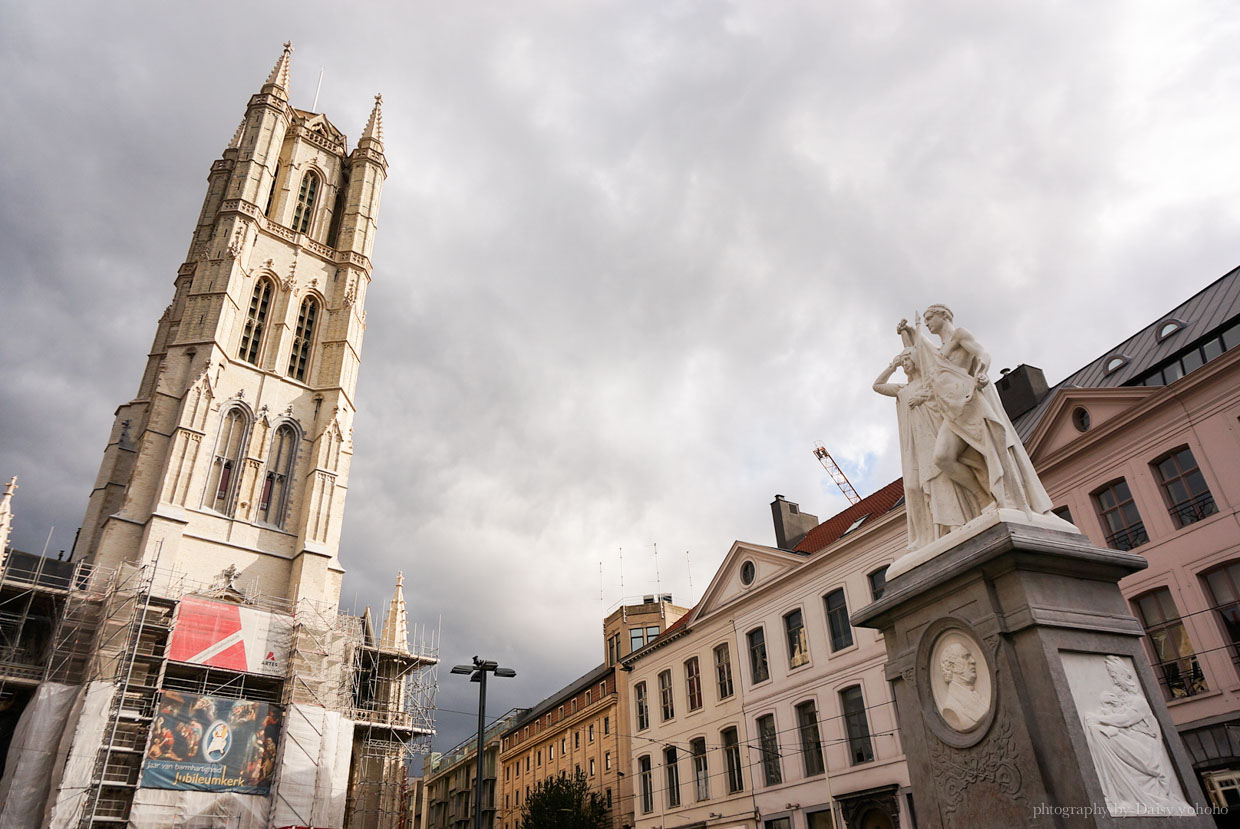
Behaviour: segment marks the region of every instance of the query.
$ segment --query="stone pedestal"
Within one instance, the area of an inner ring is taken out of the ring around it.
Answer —
[[[1083,535],[1017,523],[998,523],[887,582],[883,598],[853,614],[853,624],[882,630],[888,653],[887,676],[893,687],[912,782],[918,826],[937,829],[991,827],[1214,827],[1203,797],[1141,645],[1142,630],[1116,585],[1122,577],[1147,566],[1141,556],[1092,546]]]

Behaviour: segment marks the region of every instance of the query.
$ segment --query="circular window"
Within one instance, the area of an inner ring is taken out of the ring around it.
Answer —
[[[740,576],[741,580],[744,585],[749,585],[753,583],[755,576],[755,567],[752,561],[747,560],[741,565]]]
[[[1083,407],[1079,406],[1072,411],[1071,417],[1072,422],[1076,429],[1081,432],[1086,432],[1090,427],[1091,421],[1089,411]]]

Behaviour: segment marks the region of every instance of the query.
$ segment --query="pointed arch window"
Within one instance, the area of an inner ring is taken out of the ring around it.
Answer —
[[[319,308],[319,302],[313,297],[306,297],[302,302],[299,313],[287,373],[291,377],[299,381],[306,381],[307,371]]]
[[[260,522],[282,527],[284,523],[289,491],[299,434],[291,424],[284,424],[276,430],[269,453],[267,469],[264,479],[258,513]]]
[[[260,277],[255,286],[241,340],[238,358],[257,365],[263,335],[273,293],[272,281]]]
[[[228,516],[232,513],[245,443],[250,423],[247,413],[241,407],[235,406],[223,414],[204,498],[204,506]]]
[[[273,168],[272,179],[267,200],[264,210],[264,214],[267,218],[271,217],[277,185],[279,173],[279,162],[277,161]]]
[[[310,224],[319,185],[319,177],[315,172],[309,171],[303,177],[299,191],[296,208],[294,214],[292,229],[297,232],[304,233],[308,231]]]

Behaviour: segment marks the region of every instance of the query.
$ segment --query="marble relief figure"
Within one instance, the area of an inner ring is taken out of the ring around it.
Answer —
[[[930,681],[934,703],[943,720],[954,730],[964,732],[971,730],[987,716],[991,705],[991,686],[980,644],[961,630],[955,629],[945,633],[935,641],[930,657]]]
[[[1082,715],[1087,740],[1110,813],[1114,815],[1157,812],[1172,813],[1193,813],[1174,782],[1162,742],[1161,731],[1133,673],[1121,657],[1112,655],[1105,658],[1105,668],[1113,685],[1100,695],[1100,705],[1096,710]]]
[[[976,688],[977,670],[975,657],[963,644],[951,643],[945,648],[940,660],[940,668],[947,690],[943,697],[941,713],[950,726],[958,730],[968,730],[984,717],[989,707],[989,699],[983,698]]]
[[[902,319],[896,329],[906,347],[874,382],[874,391],[896,398],[906,502],[910,551],[920,548],[992,509],[1011,509],[1029,516],[1049,513],[1052,505],[989,377],[990,356],[970,332],[955,326],[952,311],[943,305],[931,305],[914,328]],[[897,367],[904,370],[908,384],[889,382]],[[929,336],[938,336],[938,346]]]

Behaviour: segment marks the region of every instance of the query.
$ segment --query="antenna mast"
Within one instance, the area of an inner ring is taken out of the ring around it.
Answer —
[[[321,67],[313,103],[312,102],[311,112],[317,112],[317,104],[321,88],[325,67]]]
[[[812,452],[820,461],[838,487],[851,504],[857,504],[861,499],[857,492],[821,442],[820,441]]]
[[[653,550],[654,563],[656,572],[656,594],[661,588],[661,580],[658,563],[658,557],[657,542],[652,544]]]

